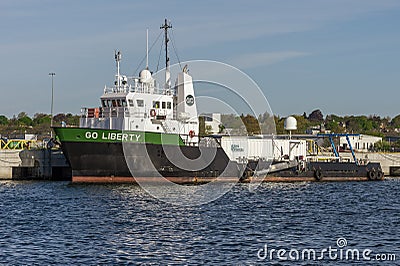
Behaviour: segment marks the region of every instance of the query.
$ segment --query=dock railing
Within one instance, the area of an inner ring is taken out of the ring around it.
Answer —
[[[32,140],[16,139],[3,139],[3,137],[0,141],[0,149],[5,150],[17,150],[28,149],[28,150],[34,147],[35,146],[37,141]]]

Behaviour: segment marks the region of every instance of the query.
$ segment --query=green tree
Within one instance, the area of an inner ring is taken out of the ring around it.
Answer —
[[[312,122],[319,122],[319,123],[323,122],[324,118],[323,114],[322,114],[321,110],[317,109],[318,110],[315,110],[309,115],[308,120]],[[304,113],[303,116],[304,118]]]
[[[284,118],[280,118],[279,116],[274,116],[276,129],[276,134],[283,134],[285,133],[284,126]]]
[[[340,127],[340,123],[334,120],[332,120],[325,123],[325,125],[326,129],[332,131],[330,132],[339,133],[344,133],[344,129],[341,125]]]
[[[393,145],[394,147],[399,148],[400,148],[400,140],[396,141]]]
[[[243,124],[243,123],[239,117],[233,114],[222,114],[221,117],[221,121],[223,125],[227,128],[239,129]]]
[[[365,116],[362,116],[357,119],[359,124],[360,124],[361,129],[365,132],[366,131],[372,130],[374,128],[373,124],[374,123]]]
[[[1,115],[0,118],[0,125],[7,125],[8,123],[9,122],[7,117],[3,115]]]
[[[20,119],[28,116],[26,112],[20,112],[17,117],[18,121]]]
[[[64,113],[60,113],[56,115],[53,118],[54,122],[57,123],[61,123],[62,121],[66,122],[67,118],[65,114]]]
[[[68,125],[72,125],[77,126],[79,125],[79,121],[80,117],[79,115],[73,115],[70,113],[69,112],[66,116],[66,121],[65,121]]]
[[[249,135],[261,134],[261,129],[258,120],[253,116],[249,114],[245,116],[242,113],[241,118],[241,119],[246,128],[248,136]]]
[[[386,151],[390,150],[390,146],[389,142],[388,142],[384,140],[377,142],[374,146],[376,150],[381,151]]]
[[[18,114],[17,119],[18,123],[22,125],[28,126],[32,126],[33,125],[33,121],[32,120],[25,112],[22,112]]]
[[[51,120],[51,119],[50,115],[49,115],[42,113],[36,113],[33,118],[33,123],[34,125],[45,124],[50,124]]]
[[[392,127],[396,128],[400,128],[400,115],[398,115],[392,119],[390,123]]]
[[[302,115],[292,115],[297,121],[297,131],[292,133],[304,134],[308,128],[312,125],[318,125],[319,123],[318,121],[314,121],[314,123],[310,123],[310,121]]]

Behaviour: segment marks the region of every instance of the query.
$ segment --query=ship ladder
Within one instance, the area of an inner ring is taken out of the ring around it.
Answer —
[[[166,123],[162,122],[161,125],[165,132],[166,133],[171,133],[172,132],[168,125]]]

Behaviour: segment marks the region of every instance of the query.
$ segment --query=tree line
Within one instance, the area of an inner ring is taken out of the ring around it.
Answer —
[[[338,133],[356,133],[365,134],[383,137],[388,136],[400,136],[400,115],[393,117],[381,117],[377,115],[341,116],[331,114],[324,116],[321,110],[317,109],[307,115],[307,113],[291,115],[297,119],[297,131],[291,132],[294,134],[301,134],[310,133],[314,130],[318,130],[322,132],[327,131]],[[250,114],[237,116],[232,114],[222,114],[221,131],[225,128],[232,128],[244,132],[251,135],[274,131],[274,125],[276,128],[276,134],[284,134],[288,133],[284,129],[284,121],[286,117],[282,117],[277,115],[273,116],[266,112],[256,117]],[[9,118],[4,115],[0,115],[0,135],[10,137],[27,133],[36,134],[40,137],[46,137],[50,135],[51,129],[51,115],[43,113],[37,113],[30,117],[26,112],[20,112],[19,114]],[[62,121],[68,126],[79,126],[79,115],[59,113],[53,117],[54,126],[61,126]],[[204,126],[204,121],[200,120],[200,135],[206,135],[207,131]]]
[[[388,136],[400,136],[400,115],[393,118],[387,117],[381,117],[377,115],[344,116],[340,116],[332,114],[324,116],[322,112],[318,109],[307,115],[307,113],[291,115],[297,119],[297,130],[292,132],[294,134],[309,134],[315,131],[341,133],[354,133],[365,134],[383,137]],[[276,134],[287,134],[284,128],[284,122],[286,118],[278,115],[272,116],[267,112],[257,117],[247,114],[238,116],[231,114],[222,115],[221,122],[225,128],[245,128],[248,134],[258,134],[268,132],[273,132],[272,124],[275,124],[276,130]]]
[[[392,118],[388,117],[382,117],[377,115],[341,116],[333,114],[324,116],[321,110],[317,109],[308,114],[304,113],[291,115],[297,119],[297,130],[291,132],[294,134],[312,134],[318,132],[325,133],[329,132],[334,133],[354,133],[377,136],[383,138],[382,142],[376,144],[377,150],[400,150],[400,114]],[[233,129],[233,133],[253,135],[270,133],[283,134],[289,134],[284,128],[284,122],[286,118],[276,115],[272,116],[267,112],[257,117],[250,115],[240,115],[226,114],[221,116],[222,123],[223,127]]]
[[[32,118],[25,112],[20,112],[19,114],[9,118],[4,115],[0,115],[0,133],[2,137],[13,138],[21,138],[25,133],[30,134],[34,134],[38,135],[38,138],[41,139],[50,137],[51,129],[51,115],[43,113],[35,113]],[[60,113],[53,116],[53,126],[60,126],[64,122],[68,126],[79,126],[79,115],[78,115]]]

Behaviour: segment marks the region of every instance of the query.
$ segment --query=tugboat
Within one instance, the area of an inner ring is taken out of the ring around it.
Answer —
[[[114,86],[110,87],[106,86],[100,99],[101,106],[97,108],[83,108],[79,127],[54,127],[57,138],[61,143],[61,147],[72,169],[72,182],[99,182],[103,183],[152,181],[157,182],[164,179],[177,183],[201,183],[213,181],[240,181],[249,182],[253,180],[272,181],[312,181],[379,180],[383,179],[383,173],[379,163],[360,164],[354,157],[355,163],[334,161],[326,162],[312,161],[305,151],[306,141],[280,140],[270,136],[235,137],[221,136],[199,137],[199,123],[193,82],[186,65],[177,75],[175,85],[171,87],[171,77],[168,53],[168,31],[172,26],[166,21],[160,28],[164,31],[165,59],[164,82],[158,82],[148,66],[148,48],[146,68],[141,71],[138,77],[130,77],[120,73],[121,51],[115,51],[116,70]],[[285,153],[282,147],[287,147]]]

